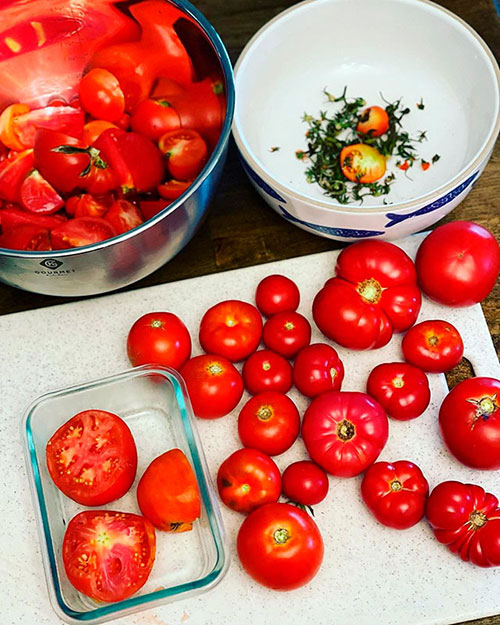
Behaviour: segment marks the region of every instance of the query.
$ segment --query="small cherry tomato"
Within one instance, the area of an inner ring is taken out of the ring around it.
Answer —
[[[487,470],[496,470],[500,468],[500,380],[484,377],[473,377],[465,380],[456,385],[449,393],[441,404],[439,415],[440,432],[444,442],[452,454],[461,462],[471,468]]]
[[[386,168],[386,159],[375,147],[360,143],[346,146],[342,150],[340,156],[340,161],[342,172],[348,180],[359,183],[372,183],[379,179],[385,174]]]
[[[300,303],[300,293],[296,284],[290,279],[285,276],[277,274],[266,276],[257,286],[255,297],[256,305],[264,316],[269,317],[280,312],[295,311]]]
[[[382,108],[378,106],[372,106],[367,108],[362,112],[356,129],[358,133],[370,136],[371,137],[378,137],[386,133],[389,128],[389,117],[386,111]]]
[[[243,378],[246,389],[253,395],[266,391],[274,391],[282,393],[288,392],[292,385],[292,368],[289,362],[283,357],[269,350],[260,350],[255,352],[245,361],[242,371]]]
[[[311,327],[307,319],[302,315],[294,311],[278,313],[269,318],[264,325],[263,332],[263,341],[267,348],[287,358],[292,358],[303,348],[309,344],[311,336]]]
[[[311,398],[325,391],[332,390],[340,390],[344,376],[344,369],[343,364],[334,348],[324,343],[316,343],[306,347],[299,352],[295,360],[293,368],[293,381],[298,390],[304,395]]]
[[[146,99],[139,103],[134,112],[131,118],[131,126],[133,131],[140,133],[153,140],[158,140],[167,132],[179,129],[181,127],[179,116],[166,99]]]
[[[397,529],[407,529],[413,526],[423,518],[429,490],[428,482],[418,466],[408,461],[398,461],[393,463],[383,462],[378,462],[372,465],[366,470],[361,485],[362,498],[370,511],[381,524]]]
[[[296,462],[288,466],[283,473],[282,478],[282,493],[291,500],[304,506],[310,506],[315,505],[324,500],[327,495],[329,488],[329,481],[326,472],[314,462],[306,460]]]
[[[195,178],[201,170],[206,161],[207,155],[207,146],[204,140],[197,131],[186,128],[179,128],[181,129],[169,131],[160,137],[159,144],[160,151],[167,157],[167,168],[171,176],[178,180],[191,180]]]
[[[451,324],[442,320],[427,320],[415,325],[407,331],[402,341],[402,349],[405,360],[411,364],[427,372],[437,373],[449,371],[459,363],[463,355],[464,347],[462,339],[457,329]]]
[[[252,305],[246,302],[238,300],[225,300],[213,306],[205,312],[200,323],[199,340],[202,347],[207,353],[218,354],[234,362],[240,361],[248,357],[259,345],[262,333],[262,321],[258,310]]]
[[[185,363],[180,372],[185,381],[190,398],[194,413],[197,417],[209,419],[222,417],[232,411],[237,405],[241,398],[244,389],[241,375],[229,360],[221,356],[207,354],[193,357]]]
[[[191,338],[188,330],[180,318],[173,313],[165,312],[151,312],[142,316],[135,321],[128,334],[127,341],[127,354],[133,367],[145,364],[155,364],[173,368],[179,370],[191,355]]]
[[[290,448],[297,438],[300,428],[300,415],[293,401],[284,394],[272,391],[267,391],[254,396],[246,403],[240,412],[238,419],[238,432],[243,446],[257,449],[271,456],[278,455]]]
[[[427,376],[421,369],[406,363],[395,362],[379,364],[371,372],[367,381],[367,393],[379,402],[386,412],[388,416],[397,420],[404,421],[416,418],[425,411],[430,401],[430,391]]]
[[[219,494],[223,503],[233,510],[247,514],[256,508],[267,503],[277,502],[281,492],[281,475],[279,469],[273,460],[267,455],[259,450],[248,448],[244,448],[236,451],[232,454],[220,465],[217,476],[217,483]]]
[[[320,568],[323,559],[324,549],[322,537],[315,522],[307,513],[293,505],[282,503],[271,503],[254,510],[243,522],[237,535],[237,552],[243,568],[258,583],[271,589],[287,591],[303,586],[312,580]]]
[[[84,75],[80,82],[79,89],[79,96],[82,107],[93,117],[100,120],[104,120],[112,122],[119,120],[123,116],[125,105],[125,99],[119,82],[115,76],[106,69],[98,68],[94,68]]]

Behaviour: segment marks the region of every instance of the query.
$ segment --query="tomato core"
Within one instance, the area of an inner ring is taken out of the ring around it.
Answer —
[[[469,517],[469,521],[470,529],[475,530],[479,529],[486,524],[488,520],[485,514],[480,511],[474,510]]]
[[[268,420],[273,416],[273,412],[271,407],[269,406],[261,406],[257,412],[257,416],[259,420],[263,421],[267,421]]]
[[[278,528],[273,534],[273,538],[276,544],[285,544],[291,537],[289,531],[285,528]]]
[[[355,435],[356,429],[353,423],[345,419],[337,424],[337,430],[336,432],[339,439],[346,442],[352,439]]]
[[[362,282],[358,285],[357,291],[361,296],[364,300],[370,303],[376,303],[379,301],[382,294],[382,288],[379,282],[372,278],[368,278]]]
[[[401,482],[397,479],[393,479],[389,484],[391,489],[391,491],[396,492],[403,490],[403,486]]]
[[[404,381],[401,377],[397,377],[392,380],[392,385],[396,388],[403,388],[404,386]]]

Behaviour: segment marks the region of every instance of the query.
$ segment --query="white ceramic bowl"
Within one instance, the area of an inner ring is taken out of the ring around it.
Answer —
[[[316,234],[343,241],[369,237],[396,239],[426,228],[447,214],[463,200],[481,174],[491,154],[500,126],[500,71],[493,55],[482,39],[462,20],[447,10],[427,0],[306,0],[281,13],[257,32],[244,49],[235,67],[237,101],[233,132],[246,172],[257,190],[273,209],[292,223]],[[349,97],[363,97],[367,104],[385,106],[381,96],[391,102],[400,98],[412,110],[402,125],[411,135],[426,130],[428,140],[417,145],[419,155],[428,160],[438,153],[441,159],[424,172],[417,163],[405,174],[396,167],[396,156],[388,160],[388,171],[396,172],[396,181],[386,199],[369,197],[362,203],[343,205],[325,195],[319,185],[307,183],[305,175],[306,164],[296,158],[295,150],[306,149],[304,112],[317,116],[320,110],[332,111],[323,93],[324,87],[339,96],[345,85]],[[416,105],[422,98],[425,108],[421,111]]]

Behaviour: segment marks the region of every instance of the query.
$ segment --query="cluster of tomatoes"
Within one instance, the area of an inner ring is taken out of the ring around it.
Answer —
[[[151,462],[141,477],[136,492],[137,502],[143,516],[129,512],[110,510],[84,510],[73,517],[68,524],[62,543],[63,562],[68,579],[78,591],[98,601],[113,602],[125,599],[139,590],[147,581],[155,560],[156,542],[155,529],[168,532],[183,532],[192,530],[193,523],[200,515],[200,495],[197,481],[190,463],[182,450],[175,448],[160,455]],[[85,410],[69,418],[50,438],[46,447],[46,459],[48,471],[57,488],[65,495],[83,506],[97,508],[117,500],[130,490],[136,476],[138,455],[134,438],[126,422],[116,414],[100,410]]]
[[[382,363],[373,369],[367,381],[367,393],[340,391],[345,369],[334,347],[326,343],[310,344],[311,328],[307,319],[296,311],[300,297],[298,287],[286,276],[270,275],[257,286],[254,305],[238,300],[224,300],[206,311],[199,325],[199,342],[205,353],[191,358],[191,336],[182,321],[172,313],[149,313],[136,321],[128,334],[127,351],[133,366],[150,362],[178,368],[186,383],[194,413],[205,420],[222,417],[236,408],[245,388],[252,396],[239,411],[238,431],[242,446],[221,463],[217,476],[218,493],[226,506],[247,515],[238,532],[237,551],[244,569],[261,584],[286,591],[307,583],[318,572],[324,552],[320,532],[305,508],[323,500],[329,490],[327,474],[346,478],[364,473],[361,488],[362,498],[379,523],[402,530],[418,523],[425,513],[438,539],[464,558],[482,566],[500,565],[500,513],[497,499],[479,487],[447,481],[435,488],[429,497],[429,485],[420,468],[410,461],[376,462],[388,439],[388,417],[399,420],[415,419],[425,411],[431,398],[426,373],[447,372],[461,361],[464,347],[458,330],[444,319],[416,322],[421,306],[421,290],[431,298],[445,305],[467,306],[482,300],[493,289],[500,267],[500,247],[491,233],[475,223],[457,222],[438,227],[419,247],[415,264],[397,245],[380,241],[352,243],[338,255],[336,273],[315,296],[312,308],[314,321],[325,336],[348,349],[375,349],[388,343],[394,332],[403,333],[402,349],[405,362]],[[490,378],[472,378],[454,387],[440,407],[440,424],[443,440],[457,459],[469,466],[484,469],[500,468],[500,406],[497,400],[500,381]],[[310,459],[289,465],[282,474],[271,456],[283,453],[296,441],[300,433]],[[293,385],[311,401],[301,421],[296,405],[286,394]],[[278,502],[281,493],[300,506]],[[240,372],[233,363],[244,362]]]
[[[137,227],[163,209],[185,191],[200,172],[217,141],[223,121],[225,107],[222,82],[216,77],[196,81],[192,62],[173,26],[183,14],[173,6],[158,0],[147,0],[129,7],[141,38],[105,46],[92,54],[78,87],[78,96],[68,103],[64,98],[52,99],[45,107],[32,109],[24,103],[13,103],[0,113],[0,247],[19,250],[52,250],[82,246],[102,241]],[[139,64],[141,72],[134,71]]]

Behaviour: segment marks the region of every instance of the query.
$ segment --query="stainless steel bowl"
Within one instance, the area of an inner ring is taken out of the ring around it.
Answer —
[[[172,0],[172,3],[193,19],[198,27],[197,36],[203,36],[204,66],[217,68],[223,74],[227,101],[225,119],[219,140],[202,172],[185,193],[153,218],[133,230],[108,240],[84,247],[50,252],[32,252],[16,251],[0,248],[0,280],[15,287],[38,293],[59,296],[86,296],[112,291],[137,281],[153,272],[174,257],[193,236],[205,213],[218,185],[225,162],[234,109],[234,84],[231,64],[226,50],[218,34],[208,21],[195,7],[185,0]],[[76,19],[85,21],[87,10],[93,11],[114,4],[113,0],[66,0],[53,3],[37,0],[30,0],[29,7],[31,21],[35,20],[38,11],[53,14],[65,6]],[[36,93],[37,98],[54,89],[54,76],[43,76],[44,63],[40,62],[36,67],[36,85],[25,80],[20,85],[21,93]],[[28,9],[25,0],[13,0],[0,10],[0,19],[3,11],[14,10],[17,4],[20,11]],[[84,46],[80,46],[77,61],[80,73],[88,59],[84,51]],[[12,101],[19,101],[21,95],[13,94]],[[11,102],[2,101],[0,92],[0,108]],[[75,62],[73,46],[71,61]],[[0,75],[2,79],[2,63],[0,63]],[[64,47],[64,40],[57,45]]]

